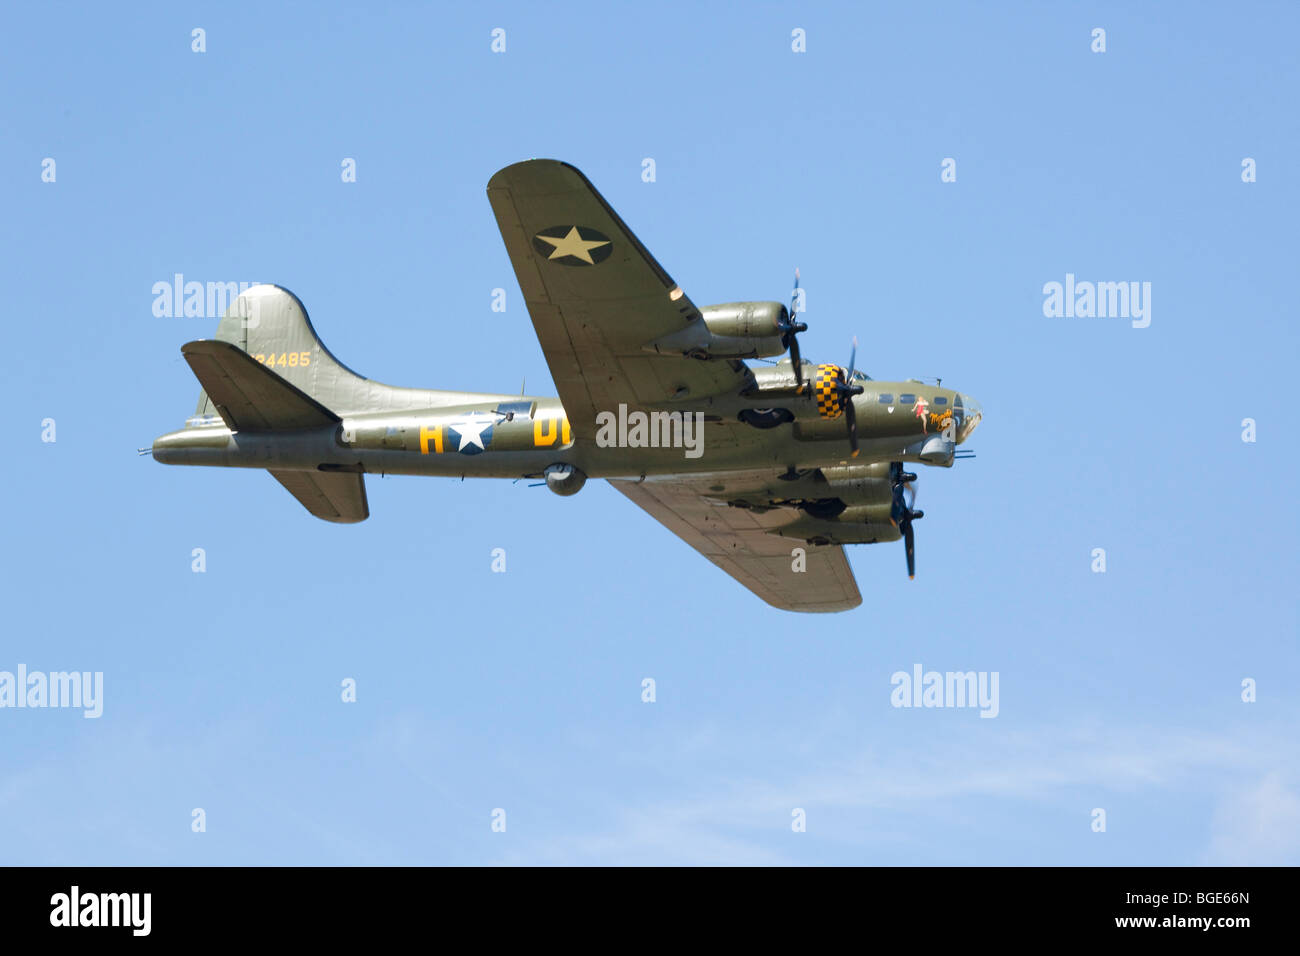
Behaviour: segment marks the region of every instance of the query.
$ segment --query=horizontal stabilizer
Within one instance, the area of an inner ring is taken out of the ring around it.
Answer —
[[[341,419],[307,394],[233,344],[214,340],[199,340],[182,345],[182,353],[227,426],[235,431],[254,431],[310,428],[338,423]]]
[[[281,470],[272,469],[268,472],[303,504],[312,515],[325,520],[340,523],[354,523],[367,519],[369,512],[363,474],[359,473]]]

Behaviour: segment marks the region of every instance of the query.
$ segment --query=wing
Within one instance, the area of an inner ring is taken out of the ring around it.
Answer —
[[[555,160],[530,160],[501,169],[488,183],[488,196],[558,391],[576,438],[594,439],[596,413],[617,410],[617,405],[646,406],[734,393],[752,384],[752,373],[739,361],[690,359],[679,354],[659,355],[649,346],[658,339],[704,323],[698,310],[579,170]]]
[[[707,485],[699,480],[680,478],[635,481],[611,479],[609,483],[715,564],[769,604],[785,610],[808,612],[832,612],[850,609],[861,604],[861,597],[842,546],[810,546],[769,532],[772,528],[791,521],[789,513],[778,510],[763,513],[729,506],[707,498]],[[806,547],[806,572],[792,570],[792,551],[795,546]]]

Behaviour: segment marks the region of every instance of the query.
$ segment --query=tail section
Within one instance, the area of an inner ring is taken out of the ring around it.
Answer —
[[[215,340],[187,342],[181,352],[202,386],[197,418],[220,417],[232,432],[292,431],[336,426],[342,419],[334,410],[371,408],[375,396],[404,391],[370,382],[340,364],[320,342],[300,301],[291,293],[277,286],[263,285],[249,289],[236,299],[220,322]],[[341,524],[363,521],[369,514],[364,477],[359,471],[291,470],[274,468],[269,471],[313,516]],[[183,444],[185,433],[178,433]]]
[[[237,297],[221,320],[214,338],[243,352],[340,418],[364,413],[414,410],[501,398],[495,394],[477,394],[391,386],[362,377],[339,362],[320,341],[300,300],[291,292],[279,286],[263,284],[249,288]],[[205,391],[201,393],[196,414],[187,425],[209,424],[219,413],[212,397]]]
[[[220,322],[214,339],[238,348],[325,407],[339,414],[384,408],[388,392],[405,392],[410,390],[389,388],[359,376],[341,363],[327,350],[317,335],[300,300],[292,293],[278,286],[265,284],[246,289],[232,304]],[[200,396],[196,417],[205,417],[219,414],[216,404],[205,388]]]
[[[300,300],[290,291],[274,285],[258,285],[241,293],[222,317],[214,339],[184,344],[182,352],[202,386],[196,416],[186,422],[186,428],[155,440],[153,456],[162,463],[239,465],[228,457],[237,451],[241,432],[264,438],[267,432],[308,432],[336,428],[346,415],[430,408],[501,397],[388,386],[362,377],[339,362],[321,343]],[[328,521],[347,523],[365,520],[369,511],[361,464],[320,463],[314,467],[297,465],[267,469],[311,514]],[[218,416],[230,431],[215,427]]]

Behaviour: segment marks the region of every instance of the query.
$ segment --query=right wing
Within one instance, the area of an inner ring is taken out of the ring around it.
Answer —
[[[791,521],[789,512],[781,510],[762,512],[729,506],[707,497],[707,485],[680,477],[636,481],[611,479],[610,484],[764,601],[783,610],[806,612],[832,612],[850,609],[861,604],[861,597],[842,546],[812,546],[770,532],[772,528]],[[806,571],[794,572],[792,550],[802,546],[806,553]]]
[[[645,346],[671,334],[708,337],[700,312],[579,170],[556,160],[529,160],[499,170],[488,183],[488,196],[560,398],[577,439],[595,439],[597,412],[617,412],[620,402],[630,407],[662,405],[679,401],[698,402],[714,395],[735,393],[752,384],[753,375],[741,361],[688,359],[680,351],[661,354]]]

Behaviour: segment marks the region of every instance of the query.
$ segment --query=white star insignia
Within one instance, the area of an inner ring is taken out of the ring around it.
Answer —
[[[468,420],[450,425],[457,431],[461,439],[457,450],[462,453],[467,447],[476,446],[481,450],[486,450],[482,438],[482,432],[491,426],[492,422],[485,419],[477,420]]]
[[[581,239],[577,226],[572,226],[567,234],[563,238],[558,238],[539,235],[536,238],[552,245],[554,249],[548,258],[552,260],[566,256],[572,256],[590,264],[595,264],[589,250],[609,244],[610,240],[591,241]]]

